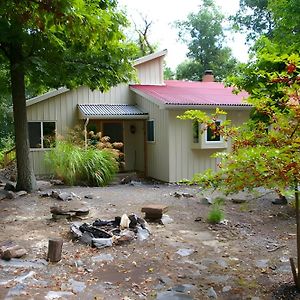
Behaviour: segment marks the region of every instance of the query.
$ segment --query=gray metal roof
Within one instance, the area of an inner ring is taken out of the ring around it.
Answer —
[[[81,120],[86,118],[93,119],[147,119],[149,114],[143,111],[136,105],[121,104],[78,104],[79,111]]]

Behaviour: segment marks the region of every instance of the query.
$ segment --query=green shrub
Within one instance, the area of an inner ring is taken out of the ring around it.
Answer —
[[[216,224],[223,220],[225,215],[220,205],[217,205],[213,204],[210,211],[209,212],[207,217],[207,221],[212,224]]]
[[[45,158],[48,165],[52,168],[55,175],[63,180],[67,185],[82,184],[86,184],[92,186],[103,186],[107,184],[111,181],[118,170],[118,164],[114,152],[105,149],[101,150],[93,148],[84,149],[65,141],[57,141],[55,146],[51,151],[47,152]]]

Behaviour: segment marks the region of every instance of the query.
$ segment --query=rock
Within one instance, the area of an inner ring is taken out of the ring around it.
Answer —
[[[268,267],[269,263],[269,259],[263,259],[259,260],[255,260],[257,261],[255,263],[256,267],[265,269],[266,268]]]
[[[211,299],[217,299],[217,294],[213,288],[214,287],[210,287],[207,292],[207,296]]]
[[[89,214],[89,209],[80,202],[74,202],[76,201],[72,202],[67,202],[64,204],[54,206],[50,207],[50,212],[54,215],[64,215],[65,217],[76,216],[85,216]]]
[[[71,193],[63,192],[61,193],[59,193],[57,199],[64,201],[69,201],[73,200],[73,195]]]
[[[93,238],[94,238],[92,234],[88,232],[84,232],[79,238],[79,241],[84,244],[92,246],[93,242]]]
[[[170,217],[168,215],[164,214],[161,219],[160,222],[163,226],[164,225],[169,224],[174,222],[174,220]]]
[[[97,256],[94,256],[90,259],[94,262],[101,262],[105,261],[108,262],[112,262],[114,259],[112,255],[110,254],[103,254],[105,253],[101,254]]]
[[[28,194],[26,191],[21,191],[23,190],[16,192],[16,196],[19,197],[20,197],[24,196]]]
[[[77,294],[83,292],[85,290],[86,286],[87,285],[83,282],[77,281],[73,279],[69,279],[69,281],[68,282],[73,292],[73,293]]]
[[[225,292],[229,292],[232,288],[231,286],[225,286],[222,288],[222,292],[227,293]]]
[[[9,191],[13,191],[14,192],[16,190],[15,185],[13,182],[10,181],[6,183],[4,187],[4,190]]]
[[[209,197],[204,197],[201,199],[201,203],[204,204],[209,205],[213,204],[213,199]]]
[[[190,198],[195,196],[193,194],[184,192],[184,193],[181,194],[183,197]]]
[[[150,232],[147,228],[143,228],[140,226],[138,226],[137,229],[137,238],[139,241],[143,241],[149,238],[150,234]]]
[[[157,220],[162,218],[163,213],[167,212],[168,208],[168,206],[161,204],[150,204],[143,207],[142,206],[141,212],[144,212],[145,214],[145,218],[151,220]]]
[[[52,192],[48,191],[40,191],[37,193],[41,196],[39,197],[48,197],[52,196]]]
[[[241,204],[247,202],[247,199],[239,198],[232,198],[231,201],[235,204]]]
[[[172,288],[172,291],[183,293],[189,293],[191,290],[195,289],[195,286],[194,286],[190,284],[181,284],[183,285],[178,285]]]
[[[16,193],[15,193],[12,191],[8,191],[6,195],[6,198],[9,199],[15,199],[17,197]]]
[[[45,297],[46,300],[62,299],[66,299],[65,297],[71,297],[73,296],[74,298],[75,294],[74,293],[66,291],[49,291]]]
[[[90,194],[86,195],[85,194],[84,198],[89,199],[93,199],[94,197],[94,195]]]
[[[193,249],[188,249],[182,248],[184,249],[179,249],[176,253],[183,257],[188,256],[194,253],[196,251]]]
[[[54,179],[50,180],[50,183],[53,185],[64,185],[64,182],[61,180],[57,179]]]
[[[92,245],[96,247],[96,248],[100,248],[101,250],[101,248],[110,247],[113,245],[113,238],[93,238],[92,243]]]
[[[6,199],[8,194],[8,191],[4,190],[0,190],[0,200]]]
[[[165,292],[161,292],[157,294],[156,300],[192,300],[194,299],[190,296],[186,294],[177,292],[175,291],[169,291]]]

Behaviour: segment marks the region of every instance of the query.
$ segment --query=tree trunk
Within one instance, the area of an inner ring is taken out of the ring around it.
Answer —
[[[13,108],[15,135],[16,149],[17,171],[17,190],[23,190],[30,192],[36,190],[36,181],[29,157],[29,142],[28,135],[27,114],[26,110],[25,87],[25,82],[23,66],[22,49],[21,44],[16,42],[11,45],[10,50],[10,66],[11,84]]]

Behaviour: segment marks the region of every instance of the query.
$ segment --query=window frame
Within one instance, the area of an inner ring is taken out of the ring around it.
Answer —
[[[192,130],[191,138],[192,144],[191,148],[194,149],[222,149],[227,148],[227,143],[222,136],[220,136],[220,140],[212,141],[214,140],[208,140],[208,129],[203,127],[205,126],[199,122],[197,130],[195,127],[195,121],[192,122],[192,127],[191,132]],[[226,120],[226,116],[221,116],[214,122],[219,122],[219,126]],[[198,139],[195,135],[195,131],[197,133],[198,131]]]
[[[57,137],[56,134],[56,121],[39,121],[31,120],[27,122],[28,124],[28,137],[29,141],[30,151],[37,151],[48,150],[52,148],[50,147],[44,147],[44,128],[43,124],[46,123],[54,123],[54,128],[55,126],[54,133],[54,137],[55,141]],[[40,123],[40,147],[31,147],[30,144],[30,136],[29,123]]]
[[[204,131],[203,135],[205,132],[205,142],[208,143],[224,143],[224,140],[222,136],[220,135],[218,135],[219,139],[220,140],[208,140],[208,135],[211,130],[212,129],[208,128]],[[219,119],[218,119],[214,121],[216,125],[217,121],[219,124],[215,126],[219,126],[221,125],[223,121]]]

